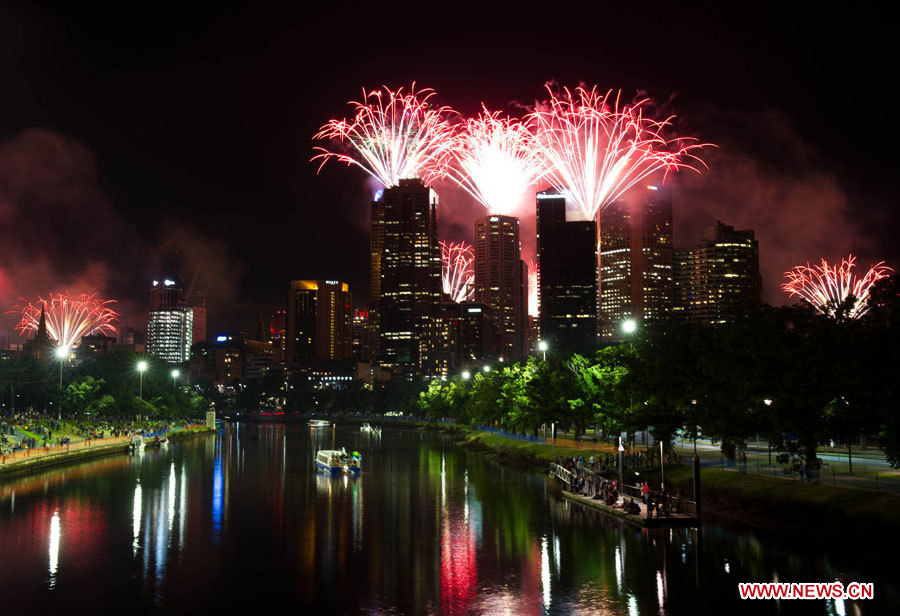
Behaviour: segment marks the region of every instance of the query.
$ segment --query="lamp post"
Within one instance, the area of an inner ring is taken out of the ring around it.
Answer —
[[[137,369],[139,373],[139,396],[142,400],[142,380],[143,374],[147,368],[147,361],[142,360],[137,363]]]
[[[58,415],[58,420],[61,421],[62,398],[63,398],[62,391],[62,386],[63,368],[65,360],[69,357],[69,349],[64,346],[59,346],[56,351],[56,354],[60,361],[59,396]]]
[[[626,319],[622,324],[622,331],[626,334],[631,334],[635,332],[637,328],[637,321],[634,319]]]
[[[179,370],[175,369],[176,370],[172,370],[171,375],[173,379],[173,388],[177,387],[177,379],[180,375],[180,374]]]
[[[483,367],[483,371],[486,373],[490,372],[490,368],[491,369],[489,365],[484,365]]]
[[[462,372],[462,376],[461,374],[463,380],[467,380],[469,379],[471,375],[469,371],[467,370],[466,370]]]
[[[661,476],[661,487],[664,491],[664,463],[663,454],[664,456],[663,447],[663,442],[664,441],[660,440],[660,454]]]
[[[621,435],[619,436],[618,455],[618,464],[619,486],[620,490],[624,490],[624,448]]]
[[[543,361],[546,362],[546,355],[548,348],[548,343],[544,340],[542,340],[538,342],[538,350],[542,352],[543,354]]]

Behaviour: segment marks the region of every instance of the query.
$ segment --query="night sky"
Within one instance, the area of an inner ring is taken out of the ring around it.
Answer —
[[[676,246],[691,245],[703,226],[717,221],[757,229],[767,301],[778,304],[788,300],[778,289],[781,273],[800,262],[857,254],[863,267],[882,259],[900,268],[891,117],[895,103],[896,34],[885,15],[791,7],[722,3],[703,7],[671,2],[658,9],[647,3],[546,3],[492,8],[490,3],[354,4],[330,1],[314,8],[296,3],[226,3],[199,8],[183,1],[101,6],[70,2],[55,8],[15,2],[0,6],[0,301],[5,310],[20,298],[65,288],[75,292],[95,290],[119,300],[126,325],[143,327],[149,282],[163,267],[174,267],[186,283],[209,289],[210,330],[255,330],[257,318],[282,301],[288,279],[337,277],[350,283],[357,306],[367,301],[368,207],[373,187],[360,169],[328,164],[319,176],[311,162],[313,133],[330,118],[348,115],[346,102],[379,85],[433,87],[438,101],[465,113],[477,113],[481,104],[510,113],[542,96],[545,81],[621,89],[625,95],[648,94],[678,115],[678,130],[720,146],[706,155],[709,171],[674,177]],[[467,240],[479,208],[457,190],[442,188],[441,236]],[[524,256],[533,255],[533,238],[525,238]],[[0,329],[11,329],[14,319],[7,314]]]

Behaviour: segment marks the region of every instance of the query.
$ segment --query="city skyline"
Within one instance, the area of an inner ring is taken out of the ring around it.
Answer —
[[[79,80],[79,95],[31,44],[9,38],[23,60],[9,75],[12,85],[0,113],[0,193],[7,230],[0,255],[0,300],[8,306],[49,289],[94,292],[119,300],[123,327],[143,322],[145,285],[169,262],[176,261],[182,276],[210,284],[209,330],[253,329],[260,312],[266,315],[282,294],[283,281],[326,276],[348,281],[358,308],[367,296],[368,209],[375,187],[353,171],[334,167],[317,176],[309,160],[312,133],[364,87],[421,85],[435,88],[437,100],[474,115],[483,103],[508,114],[542,96],[542,81],[621,88],[627,97],[646,90],[676,114],[688,133],[720,145],[703,176],[674,177],[673,191],[676,249],[694,246],[703,228],[721,220],[738,228],[754,228],[759,243],[765,300],[775,304],[792,302],[778,287],[783,272],[800,263],[857,254],[861,263],[898,262],[893,236],[895,189],[887,184],[886,163],[871,142],[850,147],[832,134],[834,109],[807,104],[832,81],[818,68],[806,72],[814,87],[802,88],[789,77],[814,65],[803,45],[821,49],[831,24],[808,23],[796,38],[788,32],[805,14],[781,14],[783,26],[769,31],[771,50],[747,55],[745,34],[721,15],[700,15],[682,7],[693,33],[718,27],[740,39],[731,44],[686,37],[690,59],[659,72],[657,56],[649,51],[617,52],[598,66],[580,42],[575,49],[538,55],[505,34],[496,43],[498,59],[488,59],[478,46],[441,53],[439,43],[414,42],[427,58],[398,61],[392,74],[364,57],[365,40],[351,38],[347,53],[354,68],[337,81],[316,79],[339,65],[335,59],[288,80],[262,75],[252,81],[266,92],[282,87],[293,104],[228,140],[214,136],[225,124],[211,124],[195,113],[199,106],[215,100],[227,103],[209,119],[225,117],[250,96],[209,82],[215,75],[247,74],[246,67],[270,65],[274,61],[253,25],[272,23],[248,6],[222,12],[209,22],[198,13],[184,15],[186,22],[202,24],[199,36],[211,43],[244,26],[254,32],[246,47],[209,55],[189,44],[193,35],[177,34],[180,44],[160,54],[149,40],[154,24],[148,23],[129,41],[91,36],[105,19],[81,20],[64,36],[57,25],[67,21],[66,10],[23,6],[7,8],[33,40],[54,43],[77,79],[87,74],[83,57],[93,61],[92,77]],[[441,219],[440,239],[473,241],[472,221],[484,210],[462,191],[448,184],[435,187],[450,215]],[[273,36],[286,53],[272,66],[291,67],[309,43],[297,44],[291,34],[306,23],[300,15],[288,14]],[[254,249],[277,228],[308,226],[321,230],[290,252],[286,242],[268,242],[265,257]],[[855,54],[873,53],[871,43],[842,52],[848,61],[829,64],[848,85],[842,95],[849,104],[864,94],[854,88],[871,69],[854,76],[844,70]],[[533,213],[522,217],[523,260],[535,257]],[[123,70],[141,77],[154,72],[160,89],[149,99],[135,80],[119,79]],[[161,93],[177,84],[194,102],[181,109]],[[497,79],[498,65],[516,59],[536,69],[526,76],[514,61],[508,75]],[[114,87],[122,108],[104,110],[103,101]],[[510,19],[525,32],[538,24],[522,15]],[[204,77],[190,87],[185,71],[194,65]],[[189,146],[172,151],[175,132],[187,135]],[[48,177],[70,189],[59,193],[45,188]],[[117,62],[102,61],[104,50],[120,49]],[[647,22],[650,34],[665,30],[661,19]],[[403,16],[383,25],[390,31],[403,27]],[[462,66],[473,76],[464,83],[454,77]],[[501,17],[488,13],[481,24],[487,29]],[[284,136],[270,129],[274,121],[290,128]],[[768,18],[762,9],[746,18],[751,23]],[[364,25],[351,19],[341,26],[358,32]],[[98,104],[104,125],[90,121]],[[198,119],[196,130],[184,130],[188,118]],[[258,161],[250,161],[238,151],[257,152]],[[318,264],[325,253],[330,258],[327,269]],[[13,329],[5,315],[0,331]],[[148,99],[161,103],[148,112]],[[18,89],[17,82],[37,76]]]

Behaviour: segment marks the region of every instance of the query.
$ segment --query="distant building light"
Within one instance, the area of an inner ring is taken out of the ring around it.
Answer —
[[[468,309],[467,307],[467,312],[472,313],[481,313],[482,309],[479,307],[469,307]]]
[[[648,184],[647,189],[651,190],[656,191],[659,189],[656,186],[649,185]]]
[[[158,286],[159,283],[158,280],[154,280],[153,282],[153,286]]]
[[[228,340],[228,337],[225,335],[218,335],[216,339],[217,342],[224,342]]]
[[[325,280],[326,284],[331,285],[335,285],[339,284],[339,281],[335,280]]]
[[[175,282],[174,281],[169,279],[165,279],[164,281],[164,285],[167,286],[171,286],[175,285]]]
[[[489,218],[490,222],[495,222],[499,221],[499,218],[495,216],[493,216]]]

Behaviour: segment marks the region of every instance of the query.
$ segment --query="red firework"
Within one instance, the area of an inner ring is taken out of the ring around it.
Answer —
[[[474,254],[472,247],[463,242],[456,243],[441,241],[442,275],[443,292],[450,296],[451,300],[460,303],[471,300],[474,294]]]
[[[330,159],[359,166],[387,188],[398,185],[400,180],[418,177],[428,183],[444,175],[445,170],[444,159],[455,130],[447,118],[454,113],[449,107],[432,105],[429,100],[436,92],[427,88],[416,92],[414,82],[406,95],[401,88],[394,92],[385,86],[381,90],[363,91],[363,101],[349,101],[356,111],[353,119],[332,119],[319,130],[314,139],[349,144],[349,151],[335,151],[326,147],[313,148],[319,152],[312,160],[321,159],[320,169]]]
[[[63,348],[70,349],[77,345],[83,336],[94,333],[107,335],[116,334],[117,330],[113,322],[118,320],[119,315],[109,307],[116,301],[99,299],[96,294],[72,296],[65,292],[56,294],[50,293],[47,300],[40,297],[33,303],[20,299],[24,305],[14,307],[13,312],[20,311],[22,316],[15,329],[23,336],[32,334],[38,330],[43,309],[47,334]]]
[[[867,312],[869,293],[875,282],[890,275],[894,270],[880,262],[873,265],[861,279],[853,273],[856,258],[851,254],[838,265],[830,265],[823,258],[820,265],[805,265],[796,266],[784,274],[787,281],[780,287],[791,296],[797,296],[807,301],[824,314],[833,315],[843,306],[848,309],[847,315],[851,318],[859,318]],[[852,304],[848,306],[846,302],[852,297]]]
[[[652,174],[672,171],[683,167],[698,170],[692,163],[704,164],[693,151],[710,144],[698,144],[693,138],[663,136],[672,125],[673,116],[660,121],[645,118],[644,111],[650,104],[649,99],[640,100],[630,105],[620,105],[620,93],[601,95],[595,87],[590,90],[579,86],[573,93],[566,87],[558,97],[548,86],[549,101],[539,104],[529,118],[545,160],[544,179],[574,202],[588,220],[594,219],[599,211],[622,196],[624,192]]]

